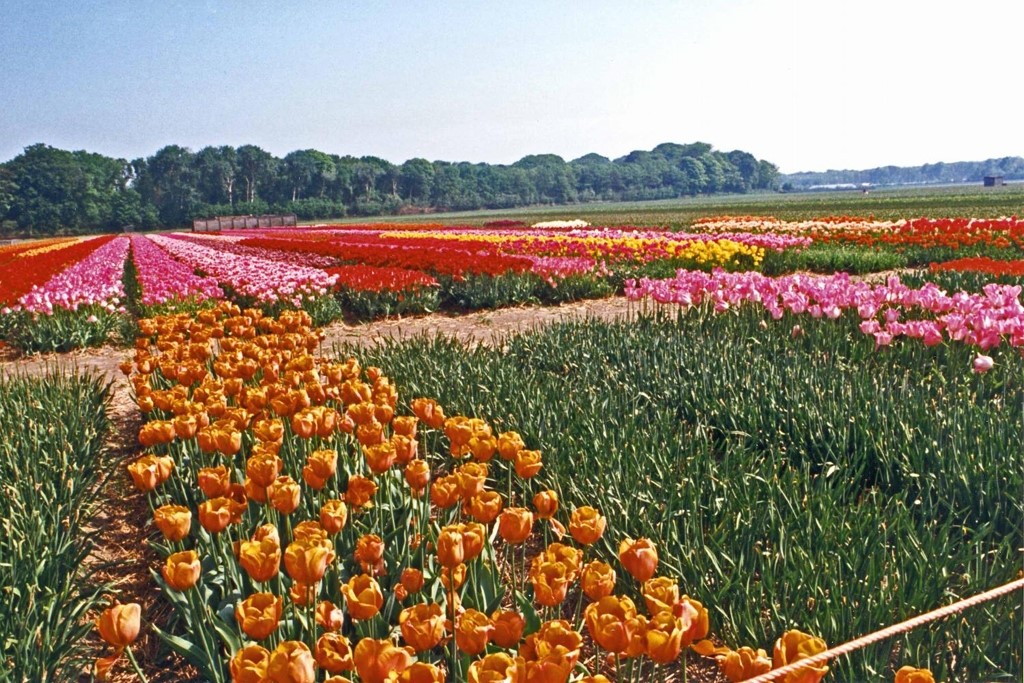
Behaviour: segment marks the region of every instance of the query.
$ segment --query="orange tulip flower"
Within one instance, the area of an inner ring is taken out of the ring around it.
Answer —
[[[569,529],[571,535],[577,542],[583,545],[591,545],[601,538],[606,528],[606,518],[594,508],[589,506],[584,506],[574,510],[570,518]]]
[[[301,498],[301,490],[300,485],[289,476],[285,475],[277,478],[270,486],[267,491],[268,499],[276,510],[282,514],[290,514],[298,508]]]
[[[649,615],[653,616],[664,611],[671,611],[673,607],[679,600],[679,588],[676,580],[668,577],[656,577],[644,582],[641,590]]]
[[[485,490],[479,493],[468,500],[465,507],[470,515],[477,521],[483,524],[489,524],[495,520],[502,509],[503,505],[503,498],[497,491]]]
[[[148,454],[141,457],[128,465],[127,469],[137,490],[148,492],[153,490],[169,478],[174,468],[174,461],[169,457]]]
[[[705,637],[709,631],[709,619],[707,611],[700,602],[685,595],[673,606],[673,614],[682,619],[683,628],[682,647],[688,647],[695,641]]]
[[[492,653],[478,660],[472,662],[468,671],[468,683],[505,683],[509,681],[525,680],[516,659],[505,653]]]
[[[187,507],[179,505],[164,505],[154,510],[154,522],[165,538],[170,541],[177,542],[188,536],[191,524],[191,512]]]
[[[374,578],[366,574],[354,576],[346,583],[341,586],[341,590],[346,600],[346,604],[349,615],[354,619],[361,620],[370,619],[378,613],[383,603],[383,597],[380,586]]]
[[[175,433],[172,421],[162,420],[154,420],[147,423],[140,429],[139,436],[139,441],[142,446],[148,448],[157,445],[171,443],[175,438]]]
[[[827,647],[824,640],[794,629],[786,632],[775,642],[773,653],[773,668],[779,668],[825,651]],[[786,683],[817,683],[828,673],[829,667],[822,665],[806,667],[794,672],[783,679]]]
[[[511,431],[500,434],[497,441],[498,454],[503,460],[510,461],[514,460],[520,451],[525,448],[525,443],[517,432]]]
[[[199,579],[202,570],[200,561],[196,552],[191,550],[172,554],[168,557],[162,570],[162,574],[165,581],[170,588],[177,591],[185,591],[195,586]]]
[[[357,541],[354,556],[357,562],[359,562],[365,572],[370,573],[382,560],[385,548],[383,540],[378,536],[374,534],[368,534],[360,537]]]
[[[289,589],[289,597],[294,605],[301,607],[307,607],[315,601],[318,593],[316,584],[306,584],[300,581],[293,581]]]
[[[399,434],[393,434],[390,440],[390,444],[394,451],[397,464],[406,465],[416,458],[418,454],[418,442],[413,438]]]
[[[472,657],[484,651],[490,639],[490,635],[494,628],[486,614],[474,609],[468,609],[457,618],[455,629],[456,644],[459,649]]]
[[[238,558],[241,565],[253,581],[265,582],[276,576],[279,571],[282,557],[280,542],[276,537],[267,537],[262,539],[241,542],[239,546]]]
[[[418,419],[414,416],[399,416],[392,419],[392,428],[395,434],[401,435],[411,439],[415,439],[417,435],[417,429]]]
[[[424,489],[430,481],[430,467],[426,460],[420,459],[414,459],[407,464],[404,471],[404,477],[410,488],[416,491]]]
[[[718,658],[719,669],[732,683],[738,683],[770,671],[772,667],[772,662],[764,649],[758,648],[757,650],[744,646],[735,651],[729,651]]]
[[[571,580],[568,568],[560,562],[554,562],[546,561],[539,564],[534,571],[530,572],[529,580],[533,586],[535,599],[537,603],[543,606],[553,607],[561,604],[565,599]]]
[[[342,500],[333,499],[325,502],[321,508],[319,517],[322,527],[326,530],[328,534],[334,535],[341,531],[346,525],[348,517],[348,510],[346,505]]]
[[[382,474],[392,467],[398,458],[392,442],[386,441],[385,442],[372,445],[364,446],[362,450],[364,458],[371,471],[376,474]]]
[[[596,643],[609,652],[621,654],[626,652],[640,626],[635,605],[628,597],[622,597],[611,595],[589,604],[584,613],[586,627]]]
[[[520,656],[528,662],[532,661],[536,662],[555,658],[560,659],[568,663],[570,668],[575,666],[579,658],[581,645],[583,640],[581,634],[574,630],[567,620],[552,620],[542,624],[539,630],[526,638],[519,650]]]
[[[292,579],[310,585],[318,583],[336,557],[330,542],[323,543],[306,541],[296,541],[289,544],[285,551],[284,556],[285,567],[288,574]]]
[[[532,478],[538,474],[542,468],[542,457],[540,451],[522,449],[516,455],[514,459],[514,467],[518,476],[524,479],[528,479]]]
[[[398,679],[398,683],[445,683],[446,678],[444,672],[437,667],[436,665],[424,662],[416,662],[402,672]]]
[[[932,673],[928,669],[918,668],[908,665],[900,668],[896,673],[894,679],[894,683],[934,683],[934,678]]]
[[[97,628],[102,639],[116,648],[120,649],[128,646],[137,639],[140,629],[141,607],[138,603],[113,604],[102,612],[96,622]]]
[[[230,525],[235,514],[235,501],[225,497],[216,497],[199,504],[198,511],[200,523],[204,529],[211,533],[219,533],[223,531]]]
[[[336,472],[338,455],[335,450],[316,450],[307,458],[307,462],[303,470],[303,480],[314,490],[321,490]]]
[[[371,480],[355,474],[355,476],[350,477],[345,495],[346,502],[353,507],[358,508],[366,505],[371,501],[377,490],[377,485]]]
[[[460,525],[463,538],[464,558],[463,562],[470,562],[480,556],[487,541],[488,535],[487,529],[483,524],[475,522],[472,522]]]
[[[208,498],[213,498],[225,496],[228,494],[230,487],[230,473],[226,466],[221,465],[214,467],[206,467],[199,470],[198,477],[198,486]]]
[[[527,508],[513,507],[504,510],[498,517],[498,528],[499,534],[507,543],[514,544],[523,543],[529,536],[532,530],[533,520],[533,514]]]
[[[544,490],[536,494],[533,498],[533,504],[536,511],[536,516],[540,519],[549,519],[557,512],[559,504],[558,496],[556,492],[552,490]]]
[[[318,603],[315,612],[315,617],[316,623],[328,632],[340,631],[344,624],[344,611],[329,600],[324,600]]]
[[[298,641],[284,641],[271,653],[267,673],[269,680],[275,683],[316,683],[316,666],[314,658],[307,645]]]
[[[362,683],[385,683],[390,680],[392,674],[400,675],[411,666],[414,660],[414,654],[411,648],[397,647],[389,639],[379,640],[364,637],[355,647],[354,656],[355,669]]]
[[[656,548],[650,540],[645,538],[636,539],[626,538],[619,545],[619,559],[626,570],[638,581],[643,582],[653,577],[657,570],[658,562],[658,556]]]
[[[418,652],[430,650],[438,645],[444,637],[445,627],[445,619],[441,606],[433,603],[420,604],[403,609],[399,616],[399,623],[403,638],[408,645]]]
[[[353,670],[355,666],[351,646],[347,638],[337,632],[329,632],[322,635],[316,642],[314,653],[314,658],[319,667],[332,674]]]
[[[265,683],[271,655],[269,651],[258,645],[250,644],[237,651],[230,661],[230,672],[233,683]]]
[[[458,482],[461,498],[467,500],[480,493],[484,490],[488,473],[488,467],[486,463],[474,462],[470,462],[459,467],[455,474]]]
[[[247,462],[246,474],[256,485],[265,489],[271,485],[278,477],[283,467],[283,462],[275,453],[265,452],[261,452],[250,456]]]
[[[591,601],[597,601],[612,594],[615,588],[616,580],[616,573],[612,567],[606,563],[595,560],[586,565],[581,571],[581,583],[583,591]]]
[[[520,643],[525,626],[525,620],[521,613],[511,610],[503,610],[499,609],[492,613],[491,622],[494,629],[491,635],[492,641],[500,647],[508,649],[515,649]]]
[[[442,567],[441,574],[441,581],[446,591],[458,590],[464,584],[467,573],[467,566],[464,564],[460,564],[452,568],[446,567]]]
[[[446,509],[451,507],[460,501],[460,493],[459,480],[457,475],[448,475],[437,479],[431,488],[430,495],[431,502],[434,506],[442,509]]]
[[[251,595],[236,606],[235,616],[240,628],[246,635],[255,640],[262,640],[266,638],[277,629],[283,610],[283,602],[281,598],[271,593],[262,593],[258,592]]]
[[[440,564],[445,567],[454,567],[462,563],[465,558],[464,538],[461,529],[456,525],[450,525],[441,529],[438,535],[436,543],[436,551]]]
[[[646,646],[645,650],[648,656],[657,663],[666,664],[676,660],[681,654],[683,647],[682,643],[683,627],[682,620],[676,617],[669,611],[661,611],[647,621],[645,633]]]

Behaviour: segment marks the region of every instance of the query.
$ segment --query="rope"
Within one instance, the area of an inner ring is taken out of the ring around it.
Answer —
[[[768,683],[805,667],[819,665],[831,659],[841,656],[896,635],[909,631],[927,623],[944,618],[976,605],[983,603],[1024,588],[1024,579],[1019,579],[1005,585],[926,613],[827,650],[747,680],[743,683]]]

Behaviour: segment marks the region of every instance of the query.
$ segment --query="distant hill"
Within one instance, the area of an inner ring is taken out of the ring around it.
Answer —
[[[802,172],[790,174],[780,174],[778,179],[785,189],[810,189],[822,186],[851,185],[893,186],[933,184],[980,183],[986,175],[1001,175],[1007,180],[1024,180],[1024,157],[1017,156],[977,161],[945,163],[941,162],[913,167],[886,166],[864,170],[830,170],[822,172]]]

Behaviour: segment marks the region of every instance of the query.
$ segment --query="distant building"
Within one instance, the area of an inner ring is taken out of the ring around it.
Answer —
[[[994,175],[992,176],[984,176],[983,181],[983,187],[999,187],[1005,185],[1004,176],[1000,175]]]

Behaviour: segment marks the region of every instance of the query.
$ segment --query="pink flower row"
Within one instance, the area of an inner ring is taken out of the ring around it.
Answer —
[[[34,286],[32,290],[20,298],[15,310],[20,308],[33,313],[52,314],[57,307],[74,311],[84,306],[101,306],[109,312],[125,311],[121,303],[125,295],[123,284],[124,263],[128,253],[129,242],[127,238],[121,237],[112,240],[81,260],[54,276],[42,286]]]
[[[228,236],[220,235],[195,235],[180,233],[172,234],[174,238],[213,248],[236,255],[245,257],[287,262],[292,264],[301,259],[301,265],[319,269],[337,266],[337,258],[310,253],[306,254],[242,245],[237,243],[248,236],[232,235]]]
[[[131,242],[133,258],[142,292],[141,303],[148,306],[164,303],[168,301],[192,298],[197,300],[214,299],[222,299],[224,295],[215,278],[197,276],[192,268],[174,259],[149,238],[140,236],[131,236]]]
[[[237,255],[215,247],[201,245],[188,240],[161,235],[152,235],[151,239],[173,257],[188,266],[203,272],[215,278],[223,285],[227,285],[241,295],[251,297],[260,302],[271,303],[278,301],[287,301],[299,307],[304,299],[327,294],[336,280],[336,276],[329,276],[323,270],[264,258]]]
[[[657,302],[695,306],[708,301],[718,313],[745,303],[762,305],[775,320],[787,312],[836,319],[846,310],[855,310],[861,319],[860,331],[875,338],[876,348],[887,345],[900,335],[919,339],[927,345],[939,344],[946,339],[962,342],[985,350],[997,347],[1004,341],[1015,347],[1024,347],[1024,306],[1021,302],[1021,286],[989,284],[978,294],[959,292],[950,295],[931,282],[915,290],[901,283],[894,275],[883,285],[851,280],[845,272],[832,275],[790,275],[773,278],[755,272],[731,273],[716,270],[710,274],[698,271],[680,270],[673,279],[626,281],[625,295],[634,301],[649,296]]]

